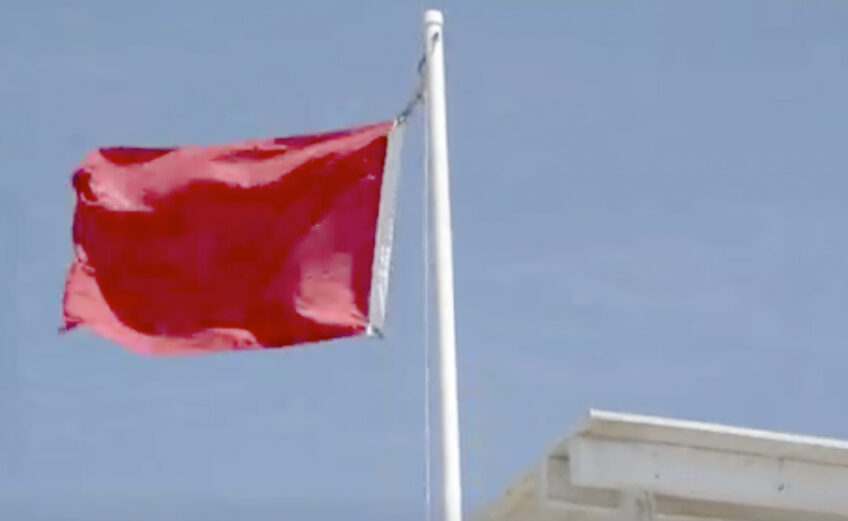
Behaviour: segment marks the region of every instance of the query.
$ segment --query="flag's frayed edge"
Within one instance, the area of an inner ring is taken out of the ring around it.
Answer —
[[[396,201],[399,175],[401,164],[401,153],[405,124],[404,120],[397,120],[387,136],[387,143],[379,205],[369,302],[369,313],[366,334],[370,336],[377,336],[382,337],[386,313],[392,248],[394,235],[394,225],[396,213]]]

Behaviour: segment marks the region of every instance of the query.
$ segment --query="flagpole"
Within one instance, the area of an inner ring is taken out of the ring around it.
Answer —
[[[452,234],[450,210],[446,104],[443,41],[443,14],[436,10],[427,10],[424,16],[426,55],[426,71],[425,100],[427,107],[428,166],[432,192],[432,222],[435,250],[435,272],[438,325],[441,409],[443,494],[444,510],[443,521],[462,521],[462,507],[460,453],[453,280]]]

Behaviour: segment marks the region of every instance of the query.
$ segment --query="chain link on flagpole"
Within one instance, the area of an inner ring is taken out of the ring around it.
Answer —
[[[417,105],[423,101],[424,91],[424,85],[423,72],[426,61],[426,52],[421,58],[417,67],[418,73],[418,81],[415,90],[410,99],[406,104],[401,112],[397,115],[396,120],[398,124],[403,124],[413,112]]]

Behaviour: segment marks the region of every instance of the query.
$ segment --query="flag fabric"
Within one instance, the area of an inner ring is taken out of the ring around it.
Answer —
[[[382,327],[385,314],[394,216],[395,190],[403,125],[392,121],[332,132],[203,147],[149,148],[112,147],[90,152],[71,180],[77,197],[72,230],[74,258],[66,280],[63,307],[63,331],[83,326],[136,352],[162,354],[281,347],[378,332]]]

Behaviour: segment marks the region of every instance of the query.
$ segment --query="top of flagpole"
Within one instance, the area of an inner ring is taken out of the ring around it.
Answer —
[[[431,9],[426,11],[424,17],[426,26],[431,24],[440,26],[444,25],[444,18],[442,12],[438,10]]]

